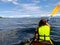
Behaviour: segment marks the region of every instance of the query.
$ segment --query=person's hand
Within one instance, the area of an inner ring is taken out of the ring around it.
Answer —
[[[50,28],[50,26],[47,22],[46,25],[48,25]]]

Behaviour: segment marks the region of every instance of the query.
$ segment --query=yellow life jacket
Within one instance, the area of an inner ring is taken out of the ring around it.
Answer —
[[[38,28],[38,35],[39,41],[50,41],[50,27],[46,25],[42,26]]]

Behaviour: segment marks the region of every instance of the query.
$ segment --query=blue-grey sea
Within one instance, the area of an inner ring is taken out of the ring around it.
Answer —
[[[41,18],[0,18],[0,45],[6,45],[17,44],[21,42],[22,41],[29,40],[35,36],[33,35],[35,30],[38,25],[39,22]],[[55,42],[60,42],[60,17],[53,17],[49,19],[49,18],[50,17],[45,17],[45,18],[50,20],[48,21],[51,26],[51,39]]]

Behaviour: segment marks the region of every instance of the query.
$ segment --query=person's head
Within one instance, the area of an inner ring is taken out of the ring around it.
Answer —
[[[41,19],[38,26],[41,26],[46,25],[46,21],[47,22],[45,19]]]

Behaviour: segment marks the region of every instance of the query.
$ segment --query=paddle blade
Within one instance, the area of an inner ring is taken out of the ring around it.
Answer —
[[[60,9],[60,5],[57,5],[53,10],[51,16],[54,16]]]

